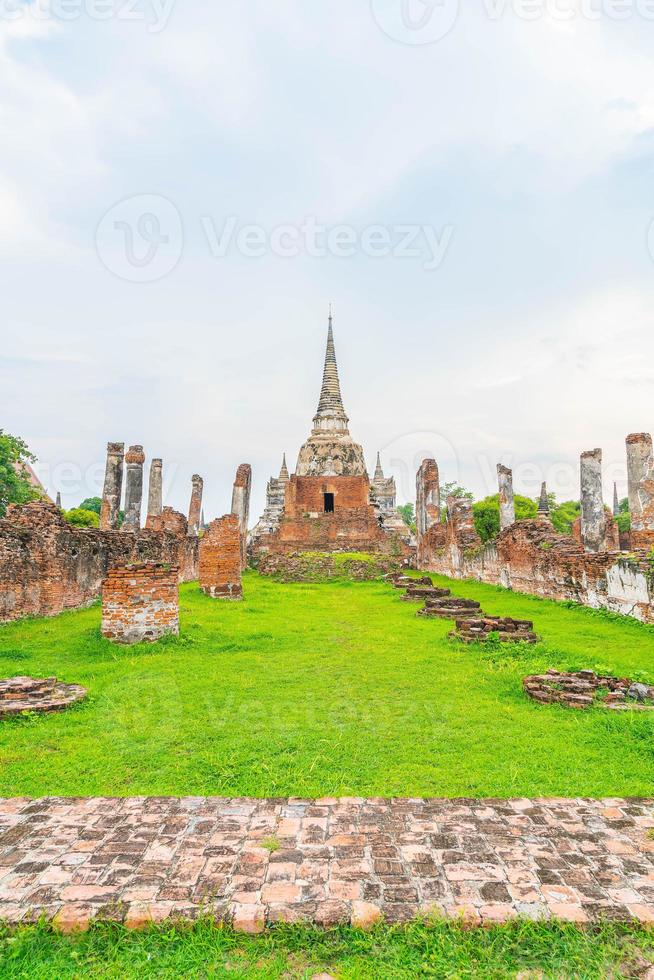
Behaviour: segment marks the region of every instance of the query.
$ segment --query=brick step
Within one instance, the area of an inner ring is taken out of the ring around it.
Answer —
[[[532,622],[515,620],[510,617],[493,617],[487,616],[482,618],[468,618],[456,621],[456,630],[449,635],[466,643],[479,642],[485,642],[492,636],[497,636],[501,642],[516,642],[537,643],[537,637],[534,631]]]
[[[86,697],[87,691],[84,687],[57,682],[56,678],[38,679],[22,677],[0,681],[0,688],[3,692],[0,698],[0,720],[26,711],[42,713],[63,710]]]
[[[478,618],[483,615],[479,603],[473,600],[463,599],[452,597],[448,598],[427,600],[425,606],[422,610],[418,610],[418,615],[429,618],[448,618],[456,620],[467,618]]]
[[[56,678],[52,677],[41,679],[35,679],[30,677],[20,676],[3,680],[0,680],[0,701],[11,701],[17,698],[22,699],[34,696],[38,697],[51,693],[56,684]]]
[[[447,597],[451,595],[450,589],[422,586],[417,588],[408,588],[405,593],[401,598],[405,601],[426,601],[429,599],[438,599]]]

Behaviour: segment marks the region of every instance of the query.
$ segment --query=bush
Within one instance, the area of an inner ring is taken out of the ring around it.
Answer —
[[[555,529],[560,533],[570,535],[572,534],[572,527],[576,519],[580,516],[581,510],[581,506],[579,501],[567,501],[557,504],[553,495],[550,496],[550,519]]]
[[[101,497],[90,497],[92,498],[87,498],[79,504],[79,509],[90,511],[100,515],[102,502]]]
[[[92,527],[96,528],[99,527],[99,515],[93,511],[84,509],[80,507],[64,512],[64,516],[68,523],[77,527],[87,528]]]
[[[473,504],[473,514],[476,531],[483,542],[492,541],[500,532],[500,517],[499,494],[495,494]],[[515,505],[516,521],[534,518],[537,513],[537,504],[529,498],[516,494],[514,499]]]

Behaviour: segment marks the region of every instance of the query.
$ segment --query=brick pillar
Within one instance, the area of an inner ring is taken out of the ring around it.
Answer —
[[[136,445],[130,447],[125,456],[126,472],[125,515],[123,530],[132,532],[140,529],[141,523],[141,513],[143,489],[143,466],[145,457],[142,446]]]
[[[200,528],[203,490],[203,478],[195,473],[192,478],[192,490],[189,508],[188,525],[188,534],[192,536],[197,536]]]
[[[500,530],[504,530],[515,523],[515,507],[512,470],[498,463],[497,469],[499,490]]]
[[[124,443],[111,443],[107,444],[107,456],[100,521],[100,530],[116,530],[118,525],[123,479]]]
[[[61,493],[57,490],[56,497],[56,507],[61,510],[62,506]]]
[[[539,519],[550,520],[550,511],[547,488],[546,482],[542,482],[537,515]]]
[[[212,522],[200,540],[199,555],[199,585],[204,593],[214,598],[238,600],[242,598],[241,573],[242,569],[241,552],[241,532],[237,515],[230,514]]]
[[[654,457],[651,434],[646,433],[636,433],[628,436],[626,441],[627,453],[628,490],[631,519],[631,542],[633,548],[651,548],[654,544]]]
[[[147,519],[161,517],[163,508],[162,485],[162,459],[156,458],[151,461],[148,490],[148,502]]]
[[[424,459],[416,475],[416,507],[417,559],[419,569],[423,558],[423,537],[433,525],[440,522],[440,492],[439,471],[436,461],[432,459]]]
[[[241,464],[238,468],[233,488],[231,512],[238,517],[241,537],[241,562],[243,570],[247,564],[247,537],[248,531],[251,485],[252,472],[250,464]]]
[[[581,453],[580,464],[581,508],[581,543],[586,551],[596,553],[606,551],[606,517],[603,499],[602,476],[602,453],[601,448]]]
[[[179,635],[178,567],[172,564],[157,562],[143,562],[118,566],[110,569],[103,584],[102,593],[102,636],[115,642],[130,644],[142,642],[153,642],[168,634]]]

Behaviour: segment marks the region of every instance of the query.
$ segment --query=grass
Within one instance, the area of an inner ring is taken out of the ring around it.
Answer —
[[[654,959],[654,932],[609,923],[584,931],[571,925],[518,922],[506,926],[469,930],[455,923],[415,924],[402,928],[377,928],[371,934],[347,928],[324,931],[308,928],[278,927],[259,937],[246,937],[202,922],[191,928],[160,928],[137,934],[112,925],[94,926],[86,935],[58,936],[43,926],[27,927],[12,933],[0,934],[0,974],[4,980],[76,980],[87,977],[121,980],[148,978],[209,978],[218,977],[309,978],[324,971],[339,978],[411,978],[419,976],[445,978],[503,978],[581,980],[641,976]]]
[[[634,621],[527,597],[473,582],[450,583],[456,595],[480,599],[487,613],[533,619],[543,642],[535,646],[468,646],[447,640],[452,622],[416,618],[417,605],[401,601],[400,592],[381,582],[286,585],[248,572],[244,579],[245,602],[225,603],[207,598],[192,584],[181,588],[181,636],[150,646],[118,647],[100,638],[100,607],[0,626],[0,673],[51,676],[88,686],[89,700],[62,714],[27,717],[0,723],[0,795],[190,795],[319,796],[323,795],[402,796],[577,796],[650,795],[654,781],[654,713],[608,712],[600,708],[583,712],[532,703],[522,692],[522,676],[544,670],[589,668],[612,674],[654,680],[654,630]]]

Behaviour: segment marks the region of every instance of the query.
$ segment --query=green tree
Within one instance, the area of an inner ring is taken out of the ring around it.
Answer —
[[[402,518],[405,524],[410,528],[414,523],[414,505],[411,503],[407,503],[402,505],[399,505],[395,508]]]
[[[499,494],[495,494],[473,504],[473,515],[476,530],[483,542],[493,540],[500,532],[500,517]],[[537,513],[537,504],[529,498],[517,494],[514,499],[516,520],[533,519]]]
[[[100,497],[91,497],[85,499],[78,505],[79,509],[91,511],[100,516],[102,501]]]
[[[628,533],[631,529],[631,518],[628,498],[623,498],[619,503],[619,512],[615,517],[620,533]]]
[[[568,535],[572,535],[572,526],[581,513],[581,505],[579,501],[565,501],[558,504],[554,495],[549,495],[550,503],[550,519],[555,529],[560,533]]]
[[[5,516],[8,505],[13,503],[20,504],[39,498],[40,494],[32,485],[24,467],[29,463],[34,462],[35,458],[21,438],[13,436],[0,429],[0,517]]]
[[[99,515],[93,511],[79,507],[64,512],[65,518],[69,524],[78,527],[99,527]]]

